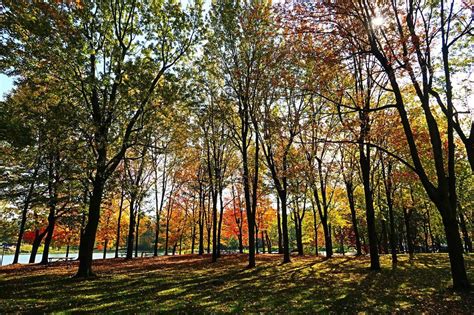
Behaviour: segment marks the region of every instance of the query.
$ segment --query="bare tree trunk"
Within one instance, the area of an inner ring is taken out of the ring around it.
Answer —
[[[413,259],[414,253],[414,246],[412,236],[411,226],[410,221],[412,213],[412,209],[408,209],[405,207],[403,207],[404,220],[405,224],[406,234],[406,238],[408,250],[409,255],[410,259]]]
[[[469,234],[467,230],[466,223],[462,209],[460,204],[458,202],[459,216],[459,221],[463,237],[465,250],[468,253],[472,253],[473,251],[472,242],[469,236]]]
[[[21,244],[23,237],[27,216],[27,214],[33,194],[37,176],[39,169],[39,165],[40,157],[38,152],[35,164],[35,167],[32,176],[31,181],[22,211],[19,231],[14,255],[13,264],[17,264],[18,262],[20,252]]]
[[[104,241],[103,257],[103,259],[106,259],[107,251],[108,241],[107,237]]]
[[[124,191],[122,187],[121,194],[121,198],[119,208],[119,214],[118,218],[116,235],[115,254],[115,258],[118,258],[119,256],[120,237],[121,221],[122,213],[123,209],[124,193]]]
[[[280,199],[278,195],[277,196],[277,223],[278,241],[278,252],[279,254],[283,254],[282,237],[281,221],[280,216]]]
[[[139,235],[140,217],[140,205],[138,205],[136,216],[137,216],[136,232],[135,235],[135,257],[138,257],[138,247]]]
[[[35,262],[37,253],[38,250],[40,245],[43,238],[46,234],[47,233],[47,229],[40,233],[38,229],[36,229],[35,232],[35,237],[32,246],[32,250],[30,255],[29,262],[30,264]]]
[[[354,190],[354,188],[352,182],[345,181],[346,190],[351,214],[352,225],[354,233],[356,249],[356,255],[358,256],[362,255],[362,252],[360,238],[358,227],[357,217],[355,207],[354,194],[353,196]]]
[[[135,211],[136,203],[136,197],[134,193],[131,194],[131,195],[129,207],[130,211],[129,220],[129,227],[127,241],[127,249],[126,258],[130,260],[133,256],[133,251],[134,235],[135,227],[136,209]]]

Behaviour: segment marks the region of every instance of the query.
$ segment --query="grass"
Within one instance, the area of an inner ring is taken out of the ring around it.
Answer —
[[[70,278],[76,269],[76,262],[72,267],[62,262],[46,267],[36,265],[22,266],[9,266],[0,268],[0,313],[23,312],[86,312],[118,311],[125,312],[154,311],[163,312],[266,312],[338,312],[384,312],[473,313],[474,292],[456,293],[448,288],[451,284],[448,257],[444,254],[420,254],[410,263],[406,255],[400,255],[400,262],[396,268],[391,267],[389,256],[381,256],[382,272],[368,271],[369,258],[338,257],[328,260],[315,256],[292,257],[292,263],[282,265],[280,255],[258,255],[257,269],[246,269],[246,255],[225,255],[215,264],[210,263],[209,256],[201,257],[188,255],[150,258],[139,258],[131,260],[115,259],[94,261],[95,271],[99,276],[91,280],[78,280]],[[474,256],[466,256],[466,265],[471,283],[474,277],[473,267]]]

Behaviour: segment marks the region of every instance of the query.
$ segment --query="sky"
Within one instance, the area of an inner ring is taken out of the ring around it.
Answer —
[[[13,87],[13,79],[4,74],[0,73],[0,100],[4,100],[5,98],[5,94],[7,94]]]

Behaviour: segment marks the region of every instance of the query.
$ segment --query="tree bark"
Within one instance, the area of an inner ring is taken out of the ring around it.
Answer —
[[[130,196],[129,213],[129,226],[127,240],[127,249],[126,258],[129,259],[133,258],[133,250],[134,236],[136,220],[136,197],[134,193],[132,192]]]
[[[103,259],[106,259],[107,249],[108,243],[108,239],[105,239],[104,242],[103,257]]]
[[[120,237],[121,221],[122,214],[123,208],[124,195],[124,191],[122,187],[121,194],[121,198],[119,208],[119,213],[117,225],[115,251],[115,258],[118,258],[119,256]]]
[[[283,254],[282,237],[281,221],[280,214],[280,199],[278,195],[277,196],[277,223],[278,241],[278,252],[279,254]]]
[[[473,252],[472,243],[471,239],[470,239],[468,231],[466,225],[466,223],[463,212],[461,208],[460,204],[458,204],[459,214],[459,222],[464,241],[464,245],[466,253],[471,253]]]
[[[346,181],[345,180],[346,191],[348,199],[351,215],[352,225],[354,233],[356,249],[356,255],[358,256],[362,255],[361,243],[360,238],[358,227],[357,217],[356,214],[354,197],[353,192],[354,194],[354,188],[352,182]]]
[[[94,275],[92,271],[92,258],[98,224],[100,216],[100,209],[102,198],[105,182],[103,179],[103,175],[101,170],[99,170],[93,183],[93,190],[90,198],[89,205],[88,219],[80,245],[79,250],[79,268],[76,277],[86,278]]]
[[[414,247],[412,235],[411,226],[410,221],[412,213],[412,209],[408,209],[405,207],[403,207],[404,221],[405,222],[406,236],[407,246],[410,259],[410,260],[413,259],[414,253]]]
[[[458,224],[455,216],[449,217],[446,215],[442,217],[444,225],[448,247],[449,257],[451,265],[451,271],[453,282],[453,288],[456,290],[465,290],[470,288],[470,285],[467,276],[464,263],[463,251],[461,239],[459,233]]]
[[[139,234],[140,216],[140,205],[138,205],[136,216],[137,216],[137,220],[135,236],[135,257],[138,257],[138,248]]]
[[[45,239],[43,252],[42,257],[41,264],[47,264],[48,262],[49,255],[49,251],[52,239],[54,232],[56,218],[55,217],[55,209],[51,210],[50,209],[50,213],[48,217],[48,224],[46,237]]]
[[[36,229],[35,232],[35,237],[32,245],[32,249],[29,260],[29,263],[35,263],[37,252],[43,238],[46,234],[47,233],[47,229],[40,233],[38,229]]]
[[[371,261],[370,269],[375,270],[380,270],[380,264],[378,250],[377,238],[375,224],[375,212],[373,204],[373,195],[370,183],[370,155],[366,153],[364,148],[366,146],[361,143],[359,146],[360,159],[360,163],[362,174],[366,207],[366,216],[368,233],[369,243],[369,249]],[[369,153],[371,151],[367,145],[367,152]]]
[[[35,163],[35,167],[32,176],[31,181],[22,211],[19,231],[14,255],[13,264],[17,264],[18,262],[23,235],[24,234],[27,215],[30,204],[34,190],[35,185],[37,176],[39,169],[39,164],[40,158],[38,153],[38,155]]]

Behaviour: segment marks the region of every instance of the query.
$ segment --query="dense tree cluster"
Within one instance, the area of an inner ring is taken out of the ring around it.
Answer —
[[[91,277],[93,249],[113,250],[117,258],[123,249],[127,258],[137,257],[140,250],[163,255],[212,253],[213,263],[227,249],[248,253],[248,267],[255,267],[255,254],[279,252],[289,264],[292,252],[330,256],[351,251],[357,255],[370,254],[370,269],[380,270],[379,254],[390,254],[395,266],[398,253],[449,251],[454,288],[469,288],[462,252],[472,252],[474,193],[474,128],[468,70],[472,65],[468,47],[472,45],[472,7],[462,1],[282,1],[213,1],[204,5],[199,1],[190,4],[172,0],[48,1],[4,1],[1,6],[1,71],[17,78],[15,87],[0,104],[0,235],[3,241],[16,243],[15,263],[23,242],[32,243],[31,263],[43,241],[42,263],[47,263],[50,246],[78,247],[79,277]]]

